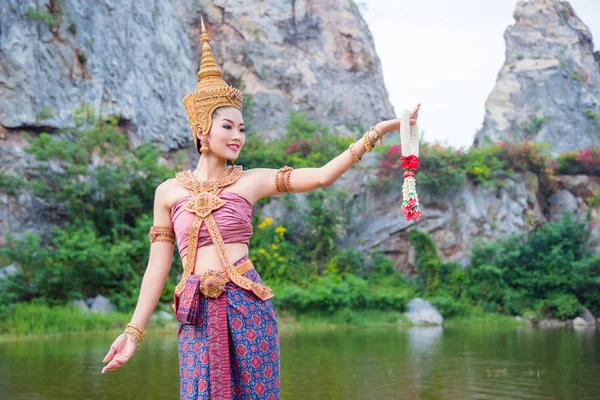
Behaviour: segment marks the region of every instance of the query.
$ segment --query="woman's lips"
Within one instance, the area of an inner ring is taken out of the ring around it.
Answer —
[[[239,145],[235,145],[231,144],[233,145],[228,145],[228,147],[234,151],[238,151],[240,147]]]

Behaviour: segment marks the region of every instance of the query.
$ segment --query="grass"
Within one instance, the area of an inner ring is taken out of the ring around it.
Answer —
[[[73,306],[51,307],[41,304],[18,303],[13,312],[4,320],[0,324],[0,341],[36,338],[50,338],[67,335],[110,334],[118,334],[122,332],[125,326],[131,320],[131,314],[114,312],[106,314],[92,313],[85,313]],[[368,327],[397,325],[410,328],[411,323],[402,312],[396,311],[362,310],[343,309],[332,313],[321,312],[317,311],[299,314],[287,311],[278,311],[279,325],[282,330],[300,328],[305,329],[345,329],[355,327]],[[502,315],[485,313],[474,313],[470,316],[445,319],[444,326],[452,327],[460,326],[501,325],[507,327],[522,326],[526,322],[520,322],[511,317]],[[166,332],[175,331],[178,325],[176,321],[152,320],[148,327],[148,331],[157,332]]]
[[[317,311],[299,314],[283,311],[278,311],[279,325],[283,327],[293,327],[313,328],[334,327],[393,325],[400,324],[410,326],[410,322],[400,311],[358,310],[344,309],[331,313],[321,312]]]
[[[125,326],[131,320],[131,314],[114,312],[105,314],[95,313],[86,313],[72,306],[52,307],[43,304],[21,303],[0,323],[0,339],[13,339],[21,337],[52,336],[78,334],[117,332],[122,332]],[[164,321],[152,321],[151,329],[166,328],[168,324]]]
[[[525,321],[517,321],[513,317],[499,314],[487,313],[473,313],[472,315],[456,317],[445,320],[444,325],[449,327],[456,326],[485,325],[502,325],[507,327],[511,326],[515,327],[525,325]]]

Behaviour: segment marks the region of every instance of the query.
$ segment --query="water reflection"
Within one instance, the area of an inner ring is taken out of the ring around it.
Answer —
[[[358,399],[600,399],[600,336],[597,329],[545,329],[485,327],[481,328],[454,328],[428,327],[400,328],[391,327],[335,330],[284,330],[281,335],[282,359],[282,399],[313,399],[317,400]],[[125,367],[115,373],[101,375],[102,359],[113,337],[103,336],[0,343],[0,400],[31,399],[178,399],[178,371],[176,334],[167,335],[149,335],[138,353]]]

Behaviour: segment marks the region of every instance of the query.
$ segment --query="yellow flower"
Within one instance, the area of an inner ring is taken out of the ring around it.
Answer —
[[[177,168],[181,170],[182,168],[182,164],[178,164],[177,167]]]
[[[275,244],[272,244],[271,247],[273,250],[277,250],[278,248],[279,247]]]
[[[282,238],[285,232],[286,232],[286,228],[282,226],[278,226],[275,230],[276,233],[280,234],[280,235]]]
[[[278,253],[274,253],[273,256],[277,258],[278,256],[279,258],[279,254]]]
[[[260,254],[264,254],[267,252],[265,250],[261,248],[260,250],[259,248],[259,252]]]
[[[283,257],[279,257],[278,259],[281,263],[282,261],[283,263],[284,259]]]
[[[273,220],[272,218],[265,218],[264,223],[265,223],[270,226],[272,224]]]
[[[260,229],[264,229],[266,226],[267,225],[263,222],[259,224],[258,227]]]

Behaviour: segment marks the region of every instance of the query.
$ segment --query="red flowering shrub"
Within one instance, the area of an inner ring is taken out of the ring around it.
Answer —
[[[386,178],[393,178],[396,174],[396,172],[401,171],[400,167],[401,149],[401,144],[396,144],[389,147],[385,153],[383,158],[380,163],[377,175],[379,180]]]
[[[499,142],[498,147],[497,158],[505,164],[505,167],[516,172],[523,172],[530,171],[537,175],[540,185],[540,189],[545,196],[549,196],[555,192],[556,188],[556,182],[554,172],[555,167],[554,161],[548,153],[546,146],[539,144],[535,144],[529,141],[506,143]]]
[[[596,176],[600,176],[600,147],[589,147],[576,152],[565,153],[560,155],[557,160],[558,167],[557,168],[558,173],[572,175],[579,174],[583,174]]]

